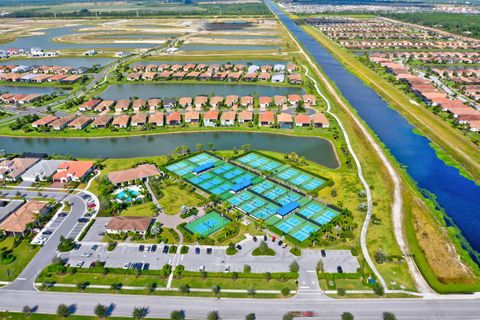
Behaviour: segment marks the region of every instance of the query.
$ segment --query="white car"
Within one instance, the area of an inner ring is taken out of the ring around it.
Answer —
[[[82,255],[82,257],[89,257],[93,254],[90,252],[84,252]]]
[[[231,272],[230,271],[230,266],[226,265],[228,266],[225,266],[224,272],[227,273]]]
[[[150,252],[150,246],[145,246],[143,252],[147,253]]]
[[[205,266],[203,265],[199,267],[199,272],[204,272],[205,270]]]

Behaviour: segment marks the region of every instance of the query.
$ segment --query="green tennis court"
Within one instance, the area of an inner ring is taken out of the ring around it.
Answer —
[[[223,228],[226,225],[230,223],[230,220],[222,216],[218,212],[212,211],[201,217],[196,220],[189,223],[185,225],[185,228],[193,234],[198,234],[204,237],[207,237]]]

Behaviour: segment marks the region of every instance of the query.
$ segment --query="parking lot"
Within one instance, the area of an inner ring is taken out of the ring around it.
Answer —
[[[245,265],[249,265],[253,273],[276,272],[288,272],[290,264],[295,260],[308,269],[314,270],[318,261],[323,259],[325,272],[337,272],[340,265],[343,272],[355,272],[359,266],[356,258],[347,250],[326,250],[323,257],[321,250],[304,250],[302,256],[296,257],[289,252],[290,248],[279,244],[277,239],[274,243],[270,237],[267,241],[268,246],[276,252],[276,256],[252,256],[252,251],[258,247],[263,238],[259,238],[256,242],[251,237],[239,243],[241,249],[234,255],[230,256],[226,254],[226,247],[218,247],[195,245],[189,245],[188,253],[179,255],[176,263],[184,266],[187,271],[225,272],[227,268],[230,272],[242,272]],[[146,265],[150,269],[159,269],[166,264],[172,264],[176,255],[168,253],[170,246],[162,244],[155,245],[127,244],[120,244],[111,252],[106,250],[107,244],[99,244],[96,249],[92,251],[93,243],[83,243],[79,249],[61,255],[62,259],[67,259],[70,265],[75,266],[83,261],[82,267],[89,267],[91,263],[99,260],[105,263],[105,267],[116,268],[123,268],[133,264]]]
[[[111,218],[107,217],[97,217],[95,221],[85,236],[82,241],[87,242],[101,242],[106,231],[106,225]]]

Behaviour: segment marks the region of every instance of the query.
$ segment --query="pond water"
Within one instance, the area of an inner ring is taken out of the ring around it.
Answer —
[[[169,154],[178,146],[185,145],[195,151],[195,144],[202,143],[207,147],[209,143],[213,143],[214,149],[223,150],[238,148],[245,144],[251,144],[254,149],[275,151],[284,153],[293,152],[304,156],[308,159],[322,165],[332,168],[338,167],[337,159],[332,146],[327,140],[313,137],[298,137],[265,133],[231,132],[214,131],[214,132],[180,133],[118,138],[82,139],[15,138],[11,137],[0,137],[0,147],[9,153],[36,152],[55,154],[67,154],[75,157],[96,158],[117,158],[151,156]]]
[[[462,176],[456,168],[447,165],[438,158],[428,139],[413,132],[414,127],[394,109],[389,108],[388,103],[381,98],[378,94],[347,69],[319,43],[301,29],[298,25],[279,10],[270,0],[266,0],[267,5],[275,12],[286,26],[310,53],[326,74],[335,84],[348,101],[399,162],[406,167],[408,173],[418,184],[420,188],[427,190],[435,195],[440,206],[445,209],[447,214],[459,228],[464,236],[476,252],[480,252],[480,186]]]
[[[105,99],[127,99],[131,97],[136,96],[143,99],[157,97],[182,97],[186,96],[191,97],[198,95],[239,95],[239,96],[256,94],[269,96],[295,94],[303,94],[304,90],[297,87],[280,87],[264,85],[215,84],[201,84],[179,83],[154,83],[150,84],[133,84],[113,85],[107,88],[100,96]]]
[[[56,92],[62,91],[64,92],[69,91],[63,88],[47,87],[43,87],[23,86],[16,86],[0,85],[0,93],[4,93],[7,92],[11,94],[49,94],[56,91],[58,91]]]
[[[59,57],[57,58],[41,58],[19,59],[15,59],[3,61],[2,62],[3,65],[25,65],[29,66],[36,65],[49,65],[62,66],[83,67],[90,67],[94,65],[94,64],[105,65],[115,60],[114,58],[97,58],[93,57],[77,58],[65,58]]]
[[[203,44],[189,43],[191,44],[186,44],[181,47],[180,50],[185,51],[264,51],[268,50],[275,51],[281,47],[272,45],[271,46],[267,45],[215,45]]]
[[[14,41],[0,44],[0,49],[17,48],[29,48],[36,47],[48,50],[80,49],[121,48],[148,48],[157,46],[157,44],[141,43],[104,43],[100,44],[90,43],[83,44],[69,43],[60,43],[50,41],[54,38],[77,33],[75,30],[83,27],[81,26],[69,26],[71,27],[50,28],[52,29],[40,30],[45,34],[23,37],[17,37]]]

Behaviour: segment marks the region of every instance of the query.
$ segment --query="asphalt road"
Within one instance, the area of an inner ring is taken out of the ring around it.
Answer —
[[[69,305],[76,314],[92,314],[95,306],[99,303],[111,306],[113,316],[131,316],[134,307],[146,307],[149,311],[148,317],[163,317],[168,318],[172,310],[185,310],[187,318],[204,319],[209,311],[218,310],[223,319],[245,319],[245,315],[252,312],[256,314],[257,319],[280,319],[288,311],[313,311],[318,315],[317,319],[340,319],[340,314],[346,311],[353,313],[356,319],[381,319],[381,314],[385,311],[392,312],[400,319],[413,319],[417,320],[446,319],[479,320],[480,300],[454,300],[395,299],[343,300],[291,299],[268,300],[258,299],[227,299],[150,296],[68,293],[42,292],[0,290],[0,309],[12,311],[21,311],[24,305],[37,306],[37,313],[56,313],[57,306],[62,303]]]
[[[17,279],[5,287],[1,289],[24,290],[34,291],[35,289],[33,284],[39,272],[44,269],[47,265],[51,264],[52,259],[56,256],[56,251],[62,235],[67,237],[68,235],[78,222],[77,220],[86,212],[86,205],[82,198],[76,195],[58,191],[41,191],[45,198],[55,199],[58,201],[62,201],[66,200],[72,204],[72,210],[48,239],[40,250],[21,273]],[[22,195],[26,198],[38,198],[38,191],[29,191],[21,190]],[[4,197],[15,197],[17,190],[13,189],[2,190]]]

